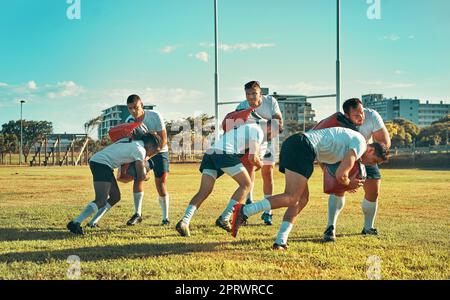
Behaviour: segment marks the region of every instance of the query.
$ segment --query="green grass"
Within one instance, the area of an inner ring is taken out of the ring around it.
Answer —
[[[93,197],[92,179],[88,167],[0,167],[0,279],[65,279],[69,265],[66,260],[71,254],[81,257],[81,279],[367,279],[368,257],[374,255],[381,257],[381,279],[450,279],[449,257],[450,241],[450,203],[448,191],[450,171],[396,170],[382,170],[384,178],[380,198],[379,211],[376,225],[380,233],[379,237],[365,237],[360,235],[363,219],[360,207],[363,191],[347,196],[347,203],[338,222],[338,242],[334,244],[323,244],[319,242],[326,224],[327,214],[327,196],[322,193],[321,172],[317,168],[310,182],[310,202],[300,216],[290,236],[290,248],[288,252],[275,252],[270,249],[285,210],[275,210],[273,227],[263,226],[258,216],[250,219],[250,225],[241,229],[236,240],[213,224],[225,205],[236,186],[231,179],[224,177],[219,180],[213,193],[193,218],[190,238],[180,238],[173,228],[198,187],[200,177],[196,165],[172,165],[169,186],[172,225],[168,228],[160,226],[161,214],[153,182],[147,182],[143,213],[146,220],[141,224],[130,229],[124,225],[133,212],[131,184],[121,185],[122,201],[105,216],[99,229],[85,229],[86,235],[82,237],[71,236],[65,229],[66,223],[80,212]],[[275,171],[276,193],[284,189],[283,175]],[[256,200],[262,196],[262,182],[258,176],[255,191]]]

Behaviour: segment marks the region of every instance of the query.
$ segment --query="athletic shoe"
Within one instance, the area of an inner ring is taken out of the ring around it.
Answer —
[[[377,229],[373,228],[367,229],[367,231],[364,227],[361,233],[361,234],[366,235],[378,235]]]
[[[133,226],[137,224],[142,222],[142,216],[136,213],[127,221],[127,225],[129,226]]]
[[[232,236],[235,237],[237,236],[237,233],[240,227],[248,218],[243,212],[243,207],[244,209],[245,205],[239,203],[234,206],[234,209],[232,223]]]
[[[99,228],[100,226],[96,223],[94,223],[90,224],[92,223],[87,223],[87,227],[92,228]]]
[[[162,224],[161,225],[163,226],[170,225],[170,221],[168,219],[164,219],[163,221],[162,219]]]
[[[261,218],[264,222],[266,225],[271,226],[272,224],[272,214],[271,214],[264,212],[261,216]]]
[[[325,242],[336,242],[335,230],[333,225],[330,225],[325,231],[324,233],[323,240]]]
[[[218,216],[220,217],[216,220],[215,225],[223,229],[228,232],[231,232],[232,230],[232,228],[229,220],[225,220],[221,217],[223,216]]]
[[[71,221],[67,224],[67,228],[71,233],[75,234],[84,235],[84,233],[82,229],[81,224],[73,221]]]
[[[188,225],[181,221],[180,221],[176,224],[176,228],[175,228],[180,235],[183,236],[189,237],[190,235],[189,225]]]
[[[288,246],[287,244],[281,245],[280,245],[276,243],[274,243],[272,249],[275,250],[286,251],[288,250]]]

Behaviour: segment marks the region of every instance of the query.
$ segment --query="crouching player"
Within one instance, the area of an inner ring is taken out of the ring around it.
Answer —
[[[282,144],[279,169],[285,176],[285,192],[249,205],[236,204],[232,224],[232,236],[236,236],[239,228],[247,218],[264,210],[286,207],[297,206],[297,215],[306,205],[309,198],[308,181],[314,170],[314,160],[323,163],[332,164],[342,161],[336,172],[336,178],[340,184],[348,185],[350,189],[356,189],[363,185],[363,180],[356,178],[349,178],[349,173],[356,161],[360,159],[362,164],[371,165],[387,160],[388,150],[384,144],[376,143],[367,145],[365,139],[361,134],[350,129],[337,127],[312,131],[302,134],[295,134],[291,136]],[[273,246],[286,249],[288,245],[281,243]]]
[[[258,168],[261,168],[263,164],[259,156],[259,149],[262,143],[272,137],[271,121],[260,120],[258,124],[252,123],[248,123],[227,132],[208,149],[204,155],[201,163],[200,170],[202,174],[201,183],[199,190],[191,200],[182,218],[176,225],[176,229],[181,236],[190,236],[189,224],[195,212],[207,198],[211,193],[217,179],[225,173],[234,179],[238,185],[238,187],[232,196],[230,201],[221,215],[216,221],[216,225],[229,232],[231,231],[230,219],[233,212],[233,208],[235,204],[243,202],[250,188],[251,182],[249,174],[239,159],[239,155],[249,151],[249,162]]]
[[[135,140],[128,142],[117,142],[94,154],[89,162],[91,171],[93,176],[95,196],[95,200],[89,203],[79,216],[75,218],[66,225],[69,231],[75,234],[84,234],[81,226],[82,222],[107,204],[113,206],[121,199],[120,191],[114,175],[114,170],[124,164],[135,162],[135,166],[138,179],[142,180],[146,179],[145,161],[159,152],[162,144],[161,138],[157,135],[152,133],[146,133],[141,140]]]

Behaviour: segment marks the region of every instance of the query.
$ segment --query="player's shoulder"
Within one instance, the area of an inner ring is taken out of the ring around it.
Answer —
[[[381,115],[375,110],[370,108],[369,108],[364,108],[364,112],[367,118],[368,117],[377,117]]]

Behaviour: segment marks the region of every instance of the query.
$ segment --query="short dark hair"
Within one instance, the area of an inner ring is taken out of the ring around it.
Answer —
[[[151,146],[152,147],[156,149],[161,148],[162,144],[162,140],[160,136],[154,133],[148,132],[141,137],[141,139],[144,143],[144,145],[146,144],[150,144]]]
[[[367,145],[373,147],[375,151],[375,155],[383,160],[383,161],[387,161],[389,159],[389,155],[390,155],[388,147],[383,143],[374,142],[374,143]]]
[[[127,104],[133,103],[138,100],[141,100],[142,101],[140,97],[138,95],[134,94],[129,96],[128,96],[127,100]]]
[[[359,104],[363,105],[362,104],[362,101],[358,98],[353,98],[346,100],[343,104],[343,109],[344,113],[349,114],[350,110],[350,108],[355,109],[356,109]]]
[[[253,89],[257,88],[261,89],[260,83],[257,81],[251,81],[247,83],[246,83],[244,87],[245,90],[249,89]]]

